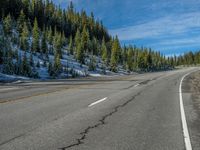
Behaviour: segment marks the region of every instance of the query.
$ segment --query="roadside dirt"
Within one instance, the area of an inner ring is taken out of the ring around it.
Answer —
[[[183,97],[186,114],[187,121],[190,134],[193,150],[199,150],[200,144],[200,71],[193,73],[186,77],[183,83],[183,87],[182,88],[184,97]]]

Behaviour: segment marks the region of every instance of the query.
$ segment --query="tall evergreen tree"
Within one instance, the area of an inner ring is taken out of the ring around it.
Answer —
[[[28,44],[29,37],[29,33],[28,28],[26,24],[26,22],[24,22],[22,34],[21,32],[20,43],[20,45],[22,50],[27,51],[29,48],[29,42]]]
[[[62,57],[62,45],[63,47],[62,42],[62,38],[61,34],[56,32],[56,35],[54,37],[54,46],[55,50],[54,54],[58,54],[61,59]]]
[[[46,37],[46,33],[44,29],[42,36],[41,46],[41,50],[43,54],[47,54],[48,52],[47,42]]]
[[[73,41],[72,36],[70,36],[69,47],[69,51],[72,56],[74,53]]]
[[[40,36],[39,31],[38,22],[36,18],[35,17],[34,24],[32,34],[33,39],[32,46],[32,51],[35,52],[40,52],[39,40]]]
[[[7,17],[5,17],[3,21],[3,25],[4,33],[7,35],[11,35],[12,31],[12,19],[10,14],[8,14]]]
[[[25,52],[23,57],[21,69],[22,69],[22,74],[25,76],[29,76],[30,78],[31,74],[31,69],[29,64],[28,61],[26,52]]]
[[[75,44],[76,50],[75,48],[77,54],[78,48],[79,44],[80,46],[81,41],[81,37],[80,30],[78,29],[75,36]]]
[[[77,60],[82,64],[86,63],[85,62],[84,58],[84,54],[83,43],[82,42],[78,44],[77,49]]]
[[[104,64],[108,64],[108,53],[105,41],[104,37],[103,39],[101,48],[102,54],[102,59],[104,63]]]
[[[53,34],[51,26],[48,31],[48,38],[47,38],[50,45],[54,44],[53,43]]]
[[[54,57],[54,71],[57,76],[61,71],[62,67],[59,54],[56,54]]]
[[[128,49],[127,62],[127,68],[129,71],[133,71],[133,53],[132,49]]]
[[[18,18],[17,22],[17,26],[19,34],[22,34],[24,26],[24,24],[26,21],[25,15],[23,10],[21,10],[20,15]]]
[[[111,65],[111,70],[115,72],[117,71],[117,67],[119,60],[119,56],[120,46],[118,38],[116,37],[113,42],[112,45],[111,60],[110,59]]]
[[[88,48],[89,40],[90,39],[89,36],[88,29],[87,31],[86,26],[84,26],[81,37],[82,49],[83,47],[84,52],[88,52]]]

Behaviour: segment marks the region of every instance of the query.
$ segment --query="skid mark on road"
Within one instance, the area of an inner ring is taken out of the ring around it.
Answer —
[[[120,108],[123,108],[124,107],[131,102],[138,96],[143,92],[138,92],[137,94],[133,96],[128,100],[124,103],[115,107],[112,112],[109,113],[103,116],[95,125],[89,126],[84,130],[82,130],[84,131],[80,133],[80,138],[76,139],[76,142],[65,147],[59,148],[58,149],[62,150],[66,150],[73,147],[78,146],[82,144],[84,144],[84,140],[88,137],[87,136],[92,129],[98,128],[98,127],[106,124],[105,120],[110,117],[114,114],[118,112]]]

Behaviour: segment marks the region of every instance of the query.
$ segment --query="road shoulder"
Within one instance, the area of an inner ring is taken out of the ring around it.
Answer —
[[[199,150],[200,144],[200,105],[200,71],[192,73],[184,79],[182,87],[183,97],[183,101],[185,109],[186,116],[189,130],[193,150]]]

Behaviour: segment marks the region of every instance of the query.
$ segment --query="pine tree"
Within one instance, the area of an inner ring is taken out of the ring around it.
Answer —
[[[84,26],[81,36],[81,41],[83,50],[85,51],[83,52],[88,52],[89,48],[88,50],[89,41],[90,37],[89,39],[89,33],[87,29],[86,30],[86,26]]]
[[[29,42],[28,44],[29,37],[29,33],[28,28],[25,22],[24,21],[23,30],[21,34],[20,41],[20,45],[22,50],[27,51],[29,48]]]
[[[34,67],[34,62],[32,52],[30,55],[30,66],[33,67]]]
[[[39,52],[40,51],[39,44],[39,29],[37,20],[35,17],[34,24],[32,34],[33,38],[32,49],[33,52]]]
[[[41,50],[43,54],[47,54],[48,52],[47,42],[46,39],[46,35],[45,31],[43,31],[41,45]]]
[[[4,54],[4,59],[3,64],[4,62],[3,67],[3,73],[9,74],[13,74],[14,72],[14,68],[15,70],[12,58],[11,50],[9,50],[5,56]]]
[[[18,18],[17,22],[17,26],[19,34],[22,34],[24,28],[24,24],[26,21],[25,15],[23,10],[21,10],[20,15]]]
[[[63,47],[62,42],[62,38],[61,34],[56,32],[55,36],[54,37],[54,41],[53,39],[54,43],[53,41],[54,45],[53,43],[55,50],[54,54],[58,54],[61,59],[62,57],[62,45]]]
[[[111,65],[111,70],[115,72],[117,72],[117,67],[119,60],[119,56],[120,46],[118,38],[116,37],[112,44],[111,61],[110,59]]]
[[[90,60],[89,67],[89,71],[95,71],[96,69],[96,61],[93,55],[92,58]]]
[[[70,36],[69,47],[70,54],[73,55],[74,54],[73,41],[72,36]]]
[[[7,35],[11,35],[12,31],[12,21],[10,13],[8,16],[7,14],[7,16],[3,21],[3,25],[4,33]]]
[[[56,54],[54,57],[54,71],[57,76],[61,71],[62,67],[59,54]]]
[[[145,56],[144,52],[140,52],[138,56],[138,60],[137,64],[138,62],[138,67],[139,69],[144,71],[145,67]]]
[[[31,76],[31,69],[28,63],[27,56],[27,55],[25,52],[24,54],[22,62],[22,68],[21,66],[22,71],[22,74],[25,76]]]
[[[127,67],[129,71],[133,71],[133,53],[132,49],[130,49],[128,50],[127,61]]]
[[[102,54],[102,59],[104,63],[104,64],[108,64],[108,54],[106,45],[104,37],[103,39],[101,48]]]
[[[47,38],[50,45],[54,44],[53,43],[53,34],[51,26],[50,29],[48,31],[48,38]]]
[[[80,46],[81,40],[81,35],[79,30],[77,30],[75,37],[75,44],[76,50],[75,48],[77,54],[78,48],[79,44]]]
[[[48,69],[49,76],[53,76],[54,72],[53,74],[53,67],[51,62],[49,62]]]
[[[151,50],[150,49],[147,55],[147,70],[150,71],[151,70],[153,66],[151,65],[153,65],[152,58]]]
[[[63,31],[61,35],[62,46],[65,46],[66,44],[66,39],[64,31]]]
[[[85,60],[84,59],[84,52],[83,48],[82,44],[83,46],[82,42],[78,44],[77,51],[77,60],[82,64],[84,64]]]

